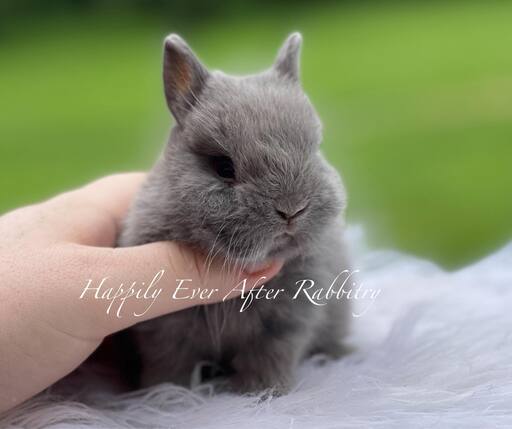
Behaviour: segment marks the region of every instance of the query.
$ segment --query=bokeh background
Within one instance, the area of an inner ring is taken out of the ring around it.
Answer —
[[[330,1],[186,1],[124,1],[90,0],[74,1],[8,0],[0,2],[0,212],[45,198],[110,172],[149,168],[164,144],[171,122],[161,89],[161,53],[163,37],[170,32],[180,32],[209,67],[235,73],[255,72],[270,65],[286,34],[297,29],[303,33],[302,79],[324,122],[324,152],[341,171],[350,195],[348,220],[365,225],[370,242],[377,246],[391,246],[429,258],[451,269],[480,257],[511,239],[512,231],[512,1]]]

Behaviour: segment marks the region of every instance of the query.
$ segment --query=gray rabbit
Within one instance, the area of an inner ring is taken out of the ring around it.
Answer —
[[[294,32],[284,43],[273,66],[264,72],[244,77],[233,77],[217,71],[209,72],[179,36],[171,35],[165,41],[163,74],[166,100],[176,122],[162,155],[150,173],[129,212],[119,242],[121,247],[163,240],[175,240],[192,244],[207,252],[213,249],[225,258],[243,265],[279,258],[286,261],[279,275],[267,283],[268,288],[285,288],[285,293],[274,300],[256,300],[247,311],[240,312],[240,299],[190,309],[139,324],[133,330],[142,362],[141,384],[145,386],[166,381],[189,385],[198,363],[209,362],[214,375],[223,374],[229,389],[241,392],[254,392],[269,388],[279,393],[287,392],[293,384],[294,372],[301,360],[315,352],[337,357],[344,351],[342,340],[347,331],[350,311],[347,300],[329,299],[316,306],[303,294],[292,300],[297,291],[297,281],[311,278],[315,283],[309,294],[316,288],[327,288],[341,271],[349,268],[343,243],[343,213],[346,197],[340,178],[320,153],[321,123],[299,82],[299,57],[302,37]]]

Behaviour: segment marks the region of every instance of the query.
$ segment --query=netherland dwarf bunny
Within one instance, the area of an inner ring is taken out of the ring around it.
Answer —
[[[171,35],[165,39],[163,76],[166,100],[176,122],[162,155],[150,173],[128,214],[119,241],[120,247],[162,240],[183,241],[242,265],[258,263],[278,258],[286,261],[279,275],[267,283],[268,288],[285,288],[286,292],[274,300],[259,300],[242,313],[237,299],[182,311],[140,324],[133,329],[142,364],[141,381],[144,386],[166,381],[187,385],[198,362],[211,362],[225,375],[229,388],[241,392],[253,392],[268,388],[283,394],[293,385],[294,371],[302,359],[316,352],[338,357],[343,350],[342,341],[348,327],[350,310],[347,300],[329,300],[315,306],[304,294],[294,299],[298,280],[313,279],[316,287],[327,287],[339,273],[348,268],[343,241],[343,214],[346,198],[343,186],[336,170],[328,164],[320,152],[321,123],[299,82],[299,57],[302,40],[300,33],[293,33],[284,43],[273,66],[264,72],[244,77],[235,77],[208,71],[179,36]]]

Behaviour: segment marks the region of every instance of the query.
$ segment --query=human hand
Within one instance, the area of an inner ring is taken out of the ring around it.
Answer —
[[[233,267],[226,270],[221,261],[208,262],[204,255],[180,244],[171,242],[158,242],[135,247],[113,248],[123,218],[144,177],[140,172],[108,176],[79,189],[59,195],[45,202],[18,209],[0,217],[0,358],[0,413],[29,398],[71,372],[95,350],[106,336],[139,322],[188,307],[222,300],[236,284],[245,279],[248,286],[255,285],[261,277],[271,278],[280,271],[282,264],[278,261],[257,272],[247,273]],[[97,282],[106,276],[113,285],[149,282],[162,268],[166,273],[166,281],[161,280],[158,285],[167,299],[157,299],[150,308],[136,300],[126,300],[123,316],[119,318],[106,312],[105,302],[94,298],[94,294],[85,294],[84,299],[79,299],[89,278]],[[192,279],[192,284],[220,290],[208,300],[198,298],[178,300],[169,299],[177,285],[176,279]],[[147,310],[141,317],[134,316]]]

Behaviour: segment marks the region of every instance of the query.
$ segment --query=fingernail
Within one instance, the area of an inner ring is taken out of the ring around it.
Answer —
[[[251,276],[259,275],[262,276],[273,276],[279,272],[283,265],[283,261],[279,260],[275,260],[273,261],[269,261],[262,264],[257,265],[245,269],[243,272]]]

